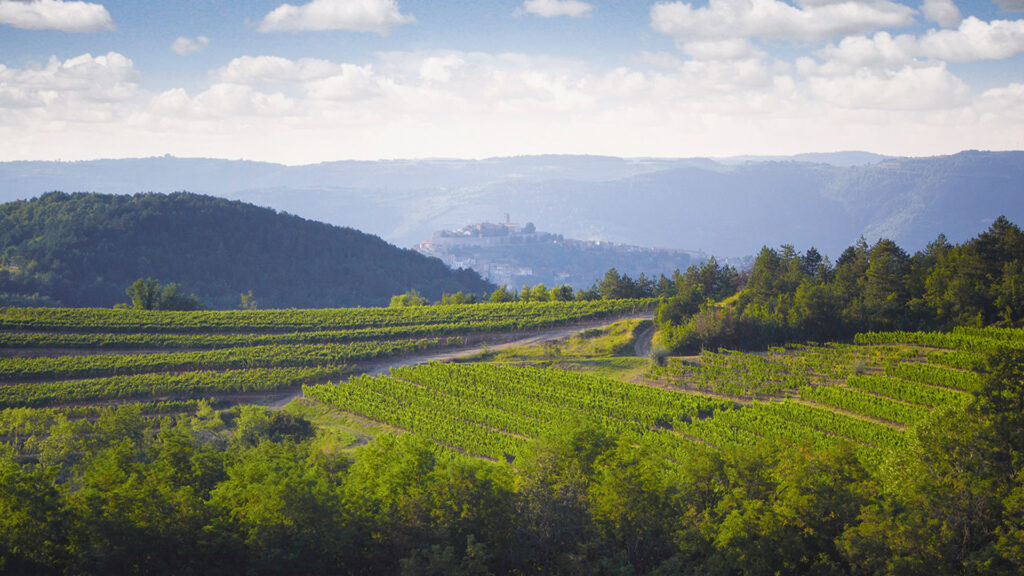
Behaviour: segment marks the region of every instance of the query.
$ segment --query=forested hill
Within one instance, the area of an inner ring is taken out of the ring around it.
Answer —
[[[486,293],[494,288],[474,272],[449,270],[439,261],[389,244],[377,237],[240,202],[187,193],[134,195],[70,194],[55,192],[30,200],[0,204],[0,305],[110,306],[126,301],[125,289],[136,279],[144,277],[180,284],[183,292],[195,294],[208,308],[238,308],[241,294],[250,291],[261,308],[386,305],[391,296],[413,289],[434,300],[446,292]]]

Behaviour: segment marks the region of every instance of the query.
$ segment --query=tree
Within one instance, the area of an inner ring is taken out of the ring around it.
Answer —
[[[149,310],[153,310],[157,309],[160,295],[160,286],[157,280],[150,278],[143,279],[139,278],[126,290],[126,294],[129,298],[133,309]]]
[[[606,300],[623,298],[627,289],[623,280],[620,276],[615,268],[610,268],[598,285],[597,289],[601,298]]]
[[[823,256],[812,246],[807,251],[801,260],[801,264],[804,274],[811,277],[815,277],[819,275],[819,272],[824,272],[828,268],[823,266],[824,262]]]
[[[515,300],[515,296],[508,290],[507,285],[503,284],[490,295],[489,301],[493,303],[497,303],[510,302]]]
[[[477,302],[477,294],[465,294],[461,291],[454,294],[443,293],[440,303],[442,305],[454,305],[473,304]]]
[[[532,293],[531,297],[533,301],[542,302],[551,300],[550,293],[546,286],[542,283],[537,285],[532,289]]]
[[[534,299],[532,290],[528,285],[524,285],[519,292],[519,301],[525,303],[529,302]]]
[[[414,289],[413,289],[401,295],[392,296],[389,307],[406,307],[427,305],[429,302]]]
[[[204,308],[195,295],[184,295],[181,291],[180,285],[173,283],[169,283],[163,287],[160,294],[158,310],[173,310],[177,311],[200,310]]]
[[[125,291],[131,302],[131,308],[139,310],[175,310],[179,311],[200,310],[205,308],[195,295],[184,295],[179,284],[172,283],[162,286],[159,281],[151,278],[139,278]]]
[[[865,273],[863,294],[864,306],[868,316],[869,327],[875,329],[890,329],[898,323],[897,318],[903,310],[907,302],[906,280],[909,270],[909,257],[893,241],[882,239],[872,248],[869,254],[870,263]]]
[[[249,292],[240,295],[241,300],[240,307],[243,310],[254,310],[258,308],[258,304],[253,295],[252,290],[247,291]]]
[[[549,297],[551,301],[572,301],[574,296],[572,286],[567,285],[556,287],[552,287],[549,292]]]

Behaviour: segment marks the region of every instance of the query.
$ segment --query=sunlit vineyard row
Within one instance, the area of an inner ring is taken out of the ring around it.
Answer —
[[[296,394],[300,385],[320,383],[358,371],[360,363],[464,344],[463,334],[487,334],[568,324],[643,310],[651,301],[622,300],[612,301],[490,304],[325,310],[198,312],[80,309],[0,309],[0,351],[5,351],[0,367],[0,407],[72,406],[102,402],[144,402],[150,399],[190,399],[223,397],[235,394],[271,393],[287,389]]]
[[[258,346],[198,352],[157,353],[153,354],[113,354],[6,359],[0,366],[0,383],[15,381],[42,380],[197,370],[315,366],[339,365],[354,361],[429,349],[451,342],[436,338],[404,341],[360,342],[348,344]]]
[[[511,303],[486,303],[467,305],[412,306],[408,307],[295,310],[211,311],[180,312],[106,309],[39,308],[0,308],[0,330],[18,330],[34,332],[86,333],[173,333],[193,335],[204,333],[269,333],[318,332],[406,326],[441,325],[461,325],[467,329],[478,326],[526,329],[556,325],[591,318],[642,311],[656,305],[656,300],[621,299],[588,301]]]
[[[393,375],[374,378],[353,378],[337,384],[303,387],[307,396],[339,408],[417,433],[462,451],[499,460],[515,460],[527,440],[542,435],[551,427],[573,421],[598,425],[617,433],[640,432],[659,427],[671,428],[677,423],[731,409],[734,403],[699,395],[691,395],[589,375],[559,370],[482,364],[431,364],[394,370]]]

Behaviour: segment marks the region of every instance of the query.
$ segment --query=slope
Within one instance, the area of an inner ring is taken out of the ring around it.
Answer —
[[[54,192],[29,201],[0,204],[0,304],[61,304],[69,306],[108,306],[125,301],[125,288],[140,276],[179,283],[184,291],[194,293],[209,307],[230,308],[239,306],[239,294],[251,290],[260,307],[333,307],[387,304],[390,296],[414,289],[434,300],[444,292],[486,293],[492,287],[473,272],[448,270],[441,262],[391,245],[374,236],[239,202],[187,193],[134,195],[68,194]]]

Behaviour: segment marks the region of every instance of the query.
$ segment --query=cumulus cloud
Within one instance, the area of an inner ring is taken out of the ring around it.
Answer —
[[[456,54],[449,54],[442,56],[430,56],[424,59],[420,67],[420,77],[428,82],[432,82],[445,83],[451,81],[454,72],[467,63],[462,57]]]
[[[564,16],[576,18],[587,16],[592,10],[592,6],[589,4],[580,0],[526,0],[523,5],[523,10],[530,13],[546,18]]]
[[[920,37],[907,34],[893,36],[885,32],[876,33],[873,37],[853,36],[845,38],[837,44],[829,45],[816,53],[824,62],[820,65],[809,59],[801,59],[797,64],[805,69],[815,68],[818,73],[835,74],[844,74],[861,67],[878,68],[887,67],[892,68],[917,63],[921,65],[936,61],[957,62],[968,62],[1003,59],[1024,52],[1024,20],[983,22],[972,16],[962,21],[957,29],[931,30]]]
[[[114,30],[114,24],[109,13],[103,5],[78,1],[42,0],[0,0],[0,23],[23,29],[38,30],[57,30],[67,32],[96,32]]]
[[[861,1],[857,0],[831,1],[808,1],[796,7],[779,0],[710,0],[707,6],[695,8],[692,4],[681,2],[663,2],[655,4],[650,11],[651,25],[654,30],[674,37],[681,42],[746,38],[778,39],[811,42],[848,34],[862,33],[882,28],[906,26],[914,23],[914,10],[904,5],[886,0]]]
[[[981,95],[976,106],[977,110],[986,119],[996,122],[1000,122],[1010,125],[1024,121],[1024,84],[1015,83],[1007,86],[988,90]]]
[[[194,39],[183,37],[179,37],[171,44],[171,50],[182,56],[190,55],[202,51],[209,43],[209,39],[204,36],[199,36]]]
[[[1024,51],[1024,20],[1000,20],[985,22],[974,17],[967,17],[956,30],[931,30],[919,42],[921,54],[928,57],[951,61],[964,62],[1007,58]]]
[[[865,108],[887,110],[918,110],[951,108],[968,103],[969,91],[965,84],[947,70],[945,64],[936,64],[925,67],[906,66],[898,70],[875,71],[863,68],[845,76],[825,77],[814,77],[809,80],[810,88],[817,97],[844,108]]]
[[[175,87],[156,94],[143,90],[132,62],[120,54],[88,55],[15,69],[0,66],[0,157],[51,157],[78,158],[164,154],[240,157],[297,163],[353,158],[448,156],[469,157],[549,152],[610,154],[628,156],[682,156],[868,148],[884,153],[942,153],[964,148],[1018,147],[1024,128],[1024,88],[1018,83],[976,96],[940,61],[909,57],[900,37],[878,34],[873,38],[851,38],[832,47],[850,61],[844,67],[811,59],[793,66],[740,39],[690,44],[688,59],[674,59],[671,54],[650,54],[634,66],[596,68],[583,62],[528,54],[460,52],[385,52],[363,62],[254,56],[239,57],[208,73],[208,85],[194,92]]]
[[[321,59],[309,59],[291,60],[286,58],[270,56],[242,56],[234,59],[226,66],[212,72],[211,76],[216,80],[223,83],[256,85],[265,84],[289,84],[306,82],[325,78],[331,76],[339,67],[330,61]]]
[[[138,75],[131,60],[118,53],[112,52],[101,56],[86,54],[62,61],[52,56],[45,66],[30,66],[24,69],[12,69],[0,65],[0,123],[21,123],[39,117],[82,122],[97,122],[108,121],[124,113],[123,104],[139,96]]]
[[[396,0],[313,0],[312,2],[299,6],[283,4],[272,11],[263,19],[259,27],[261,32],[282,31],[313,31],[342,30],[362,32],[373,32],[386,37],[395,26],[415,21],[414,16],[401,13]]]
[[[372,65],[360,66],[347,63],[337,63],[320,59],[308,59],[292,60],[284,58],[267,56],[252,57],[245,56],[234,59],[226,66],[211,73],[216,82],[215,86],[226,85],[258,87],[273,86],[287,92],[319,100],[350,100],[370,97],[380,94],[382,83],[388,83],[387,78],[376,75]]]
[[[962,21],[962,14],[958,8],[952,0],[924,0],[921,6],[921,14],[928,20],[935,22],[944,27],[951,27],[956,26]]]

